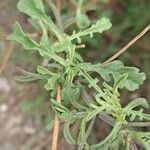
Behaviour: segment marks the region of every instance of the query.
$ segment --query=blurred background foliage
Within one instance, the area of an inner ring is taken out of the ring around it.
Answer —
[[[29,71],[34,72],[38,64],[45,64],[46,62],[36,53],[31,53],[23,50],[23,49],[19,44],[11,47],[9,41],[5,41],[6,35],[10,33],[12,24],[17,20],[20,22],[24,29],[30,33],[34,33],[35,31],[28,22],[28,20],[26,16],[19,13],[17,9],[17,0],[1,0],[0,5],[0,113],[1,117],[0,122],[0,150],[19,150],[17,149],[26,150],[38,150],[49,149],[49,135],[52,124],[51,120],[53,115],[51,112],[49,97],[50,94],[45,92],[43,87],[43,83],[38,82],[29,83],[25,84],[16,82],[15,77],[16,75],[21,74],[18,68],[22,68]],[[95,22],[95,20],[99,19],[103,16],[109,17],[113,25],[111,29],[101,35],[97,34],[92,39],[84,38],[82,42],[86,47],[79,50],[85,61],[96,62],[102,62],[114,54],[118,50],[124,46],[140,32],[145,26],[149,24],[150,18],[150,0],[90,0],[85,2],[83,9],[89,18],[91,22]],[[127,99],[134,98],[138,96],[142,96],[150,100],[150,58],[150,34],[148,32],[122,55],[118,58],[124,62],[124,64],[137,67],[142,71],[146,73],[147,79],[144,85],[138,90],[133,93],[132,94],[123,90],[121,92],[121,99],[123,105],[127,103]],[[67,18],[72,19],[72,25],[65,29],[67,33],[69,33],[76,28],[76,23],[74,22],[74,18],[76,10],[75,4],[77,0],[62,0],[62,11],[61,16],[64,23]],[[109,127],[98,119],[94,128],[97,140],[104,138],[109,131]],[[60,135],[59,143],[61,150],[66,149],[74,149],[68,146],[64,139]],[[47,13],[52,14],[48,5],[46,5]],[[148,131],[148,128],[144,129]]]

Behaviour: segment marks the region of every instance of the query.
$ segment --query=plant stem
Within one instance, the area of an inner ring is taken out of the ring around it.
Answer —
[[[102,63],[105,64],[109,63],[115,59],[123,53],[132,45],[146,33],[150,28],[150,24],[144,28],[136,37],[129,42],[126,46],[121,49],[115,54],[110,58],[104,62]]]
[[[61,0],[56,0],[56,7],[59,15],[60,13],[61,15]]]
[[[54,127],[52,141],[51,150],[57,150],[58,137],[59,131],[59,120],[57,114],[55,113]],[[57,101],[59,103],[61,103],[61,88],[60,83],[57,88],[56,102]],[[58,13],[58,15],[60,15],[61,9],[61,0],[56,0],[56,6]],[[59,70],[58,68],[58,72],[59,74]]]
[[[82,142],[81,143],[81,144],[78,149],[78,150],[82,150],[84,146],[86,143],[88,137],[92,129],[96,118],[94,117],[90,123],[86,133],[85,134]]]
[[[100,113],[99,115],[99,119],[100,117],[103,121],[112,126],[114,126],[114,122],[113,118],[108,115],[105,113]]]
[[[12,42],[10,42],[8,49],[7,47],[5,51],[6,51],[4,54],[2,64],[0,66],[0,76],[2,74],[5,69],[5,68],[10,57],[12,53],[13,48],[15,44]]]
[[[55,114],[54,127],[52,141],[51,150],[57,150],[57,145],[59,130],[59,120],[57,114]],[[61,89],[60,84],[57,88],[57,92],[56,101],[59,103],[61,103]]]
[[[46,1],[52,10],[54,15],[56,19],[57,24],[59,28],[61,31],[62,33],[63,31],[63,27],[61,19],[60,12],[61,11],[60,8],[61,10],[60,4],[60,0],[55,2],[58,4],[56,4],[56,8],[55,6],[52,1],[53,0],[46,0]]]
[[[149,127],[150,126],[150,122],[131,122],[126,125],[128,127]]]

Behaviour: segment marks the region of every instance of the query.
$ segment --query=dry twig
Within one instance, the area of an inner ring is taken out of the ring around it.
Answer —
[[[51,150],[57,150],[57,143],[58,139],[59,127],[59,120],[57,114],[55,114],[54,127],[52,141]],[[61,103],[61,89],[60,84],[57,88],[57,95],[56,99],[58,103]]]
[[[59,123],[60,125],[59,120],[57,114],[55,113],[54,125],[53,134],[52,141],[51,150],[57,150],[58,135],[59,133]],[[59,84],[57,88],[57,92],[56,101],[59,103],[61,103],[61,88]],[[61,11],[61,0],[56,0],[56,6],[58,13],[59,15]],[[59,70],[58,71],[59,73]]]
[[[2,74],[5,68],[10,57],[11,56],[14,45],[13,41],[12,43],[11,41],[8,48],[7,47],[5,51],[7,52],[4,52],[4,55],[2,60],[2,64],[0,66],[0,74]]]
[[[115,54],[110,58],[104,62],[102,63],[105,64],[109,63],[115,59],[123,53],[132,45],[146,33],[150,28],[150,23],[149,25],[145,27],[142,31],[143,32],[141,32],[133,39],[124,47],[121,49]]]
[[[56,7],[59,15],[61,12],[61,0],[56,0]]]

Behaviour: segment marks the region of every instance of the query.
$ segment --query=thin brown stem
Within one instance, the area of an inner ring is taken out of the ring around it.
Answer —
[[[59,15],[61,12],[61,0],[56,0],[56,7]]]
[[[9,35],[9,34],[4,33],[0,33],[0,40],[9,40],[7,39]],[[39,34],[35,32],[36,33],[26,33],[30,36],[33,37],[37,37]]]
[[[123,53],[132,45],[146,33],[150,28],[150,24],[144,28],[136,37],[129,42],[126,46],[121,49],[115,54],[110,58],[103,63],[104,64],[105,64],[109,63],[115,59]]]
[[[55,113],[54,125],[53,134],[52,141],[51,150],[57,150],[58,137],[59,133],[59,124],[60,124],[57,114]],[[61,103],[61,87],[62,86],[58,85],[57,90],[56,101],[59,103]],[[61,12],[61,0],[56,0],[56,6],[58,13],[59,16]],[[58,72],[59,74],[59,69]]]
[[[59,130],[59,120],[57,114],[55,114],[54,125],[53,134],[52,141],[51,150],[57,150],[57,145]],[[61,103],[61,89],[60,84],[57,88],[57,92],[56,101],[59,103]]]
[[[11,56],[14,45],[13,41],[12,43],[11,41],[8,48],[7,47],[5,51],[6,51],[4,54],[2,61],[2,64],[0,66],[0,74],[2,74],[5,69],[5,68],[10,57]]]

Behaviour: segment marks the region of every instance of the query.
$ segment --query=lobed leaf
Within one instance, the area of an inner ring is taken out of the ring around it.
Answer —
[[[115,80],[115,81],[119,78],[124,74],[126,74],[128,75],[126,81],[125,79],[119,87],[121,88],[125,87],[126,88],[130,91],[133,91],[139,88],[139,87],[143,82],[146,78],[145,74],[143,73],[139,73],[139,69],[138,69],[134,67],[130,67],[124,66],[124,65],[121,61],[117,60],[108,64],[102,65],[104,64],[96,64],[92,65],[91,63],[82,63],[78,64],[78,68],[79,67],[83,70],[87,72],[94,72],[92,71],[99,73],[102,78],[107,82],[109,82],[111,78],[110,75],[112,75]]]
[[[109,19],[104,17],[102,19],[98,20],[96,24],[91,26],[91,27],[83,31],[81,31],[77,33],[74,32],[69,38],[71,40],[78,39],[83,36],[90,35],[92,38],[93,36],[93,34],[99,32],[97,33],[102,33],[104,31],[109,29],[112,25]]]
[[[11,40],[15,41],[23,45],[24,48],[28,50],[28,49],[31,50],[31,49],[34,50],[34,49],[38,51],[40,54],[42,56],[48,59],[52,59],[64,66],[68,65],[67,64],[65,60],[59,56],[57,54],[46,47],[44,45],[44,48],[42,43],[40,44],[39,44],[32,39],[31,37],[24,33],[20,25],[18,24],[20,23],[15,23],[13,27],[13,33],[9,35],[8,39]]]
[[[44,16],[45,18],[44,9],[43,0],[20,0],[18,4],[18,7],[19,11],[20,11],[26,14],[32,18],[34,19],[38,19],[41,18],[41,21]]]
[[[20,11],[28,15],[29,16],[33,19],[43,21],[56,36],[60,41],[62,37],[62,34],[56,26],[49,17],[45,14],[44,9],[43,0],[20,0],[19,4],[18,2],[18,7],[19,11]]]
[[[24,33],[19,23],[17,21],[13,26],[13,33],[10,34],[8,38],[10,40],[16,41],[17,42],[21,44],[22,44],[25,49],[38,49],[40,45],[33,40],[32,39],[31,37]]]

